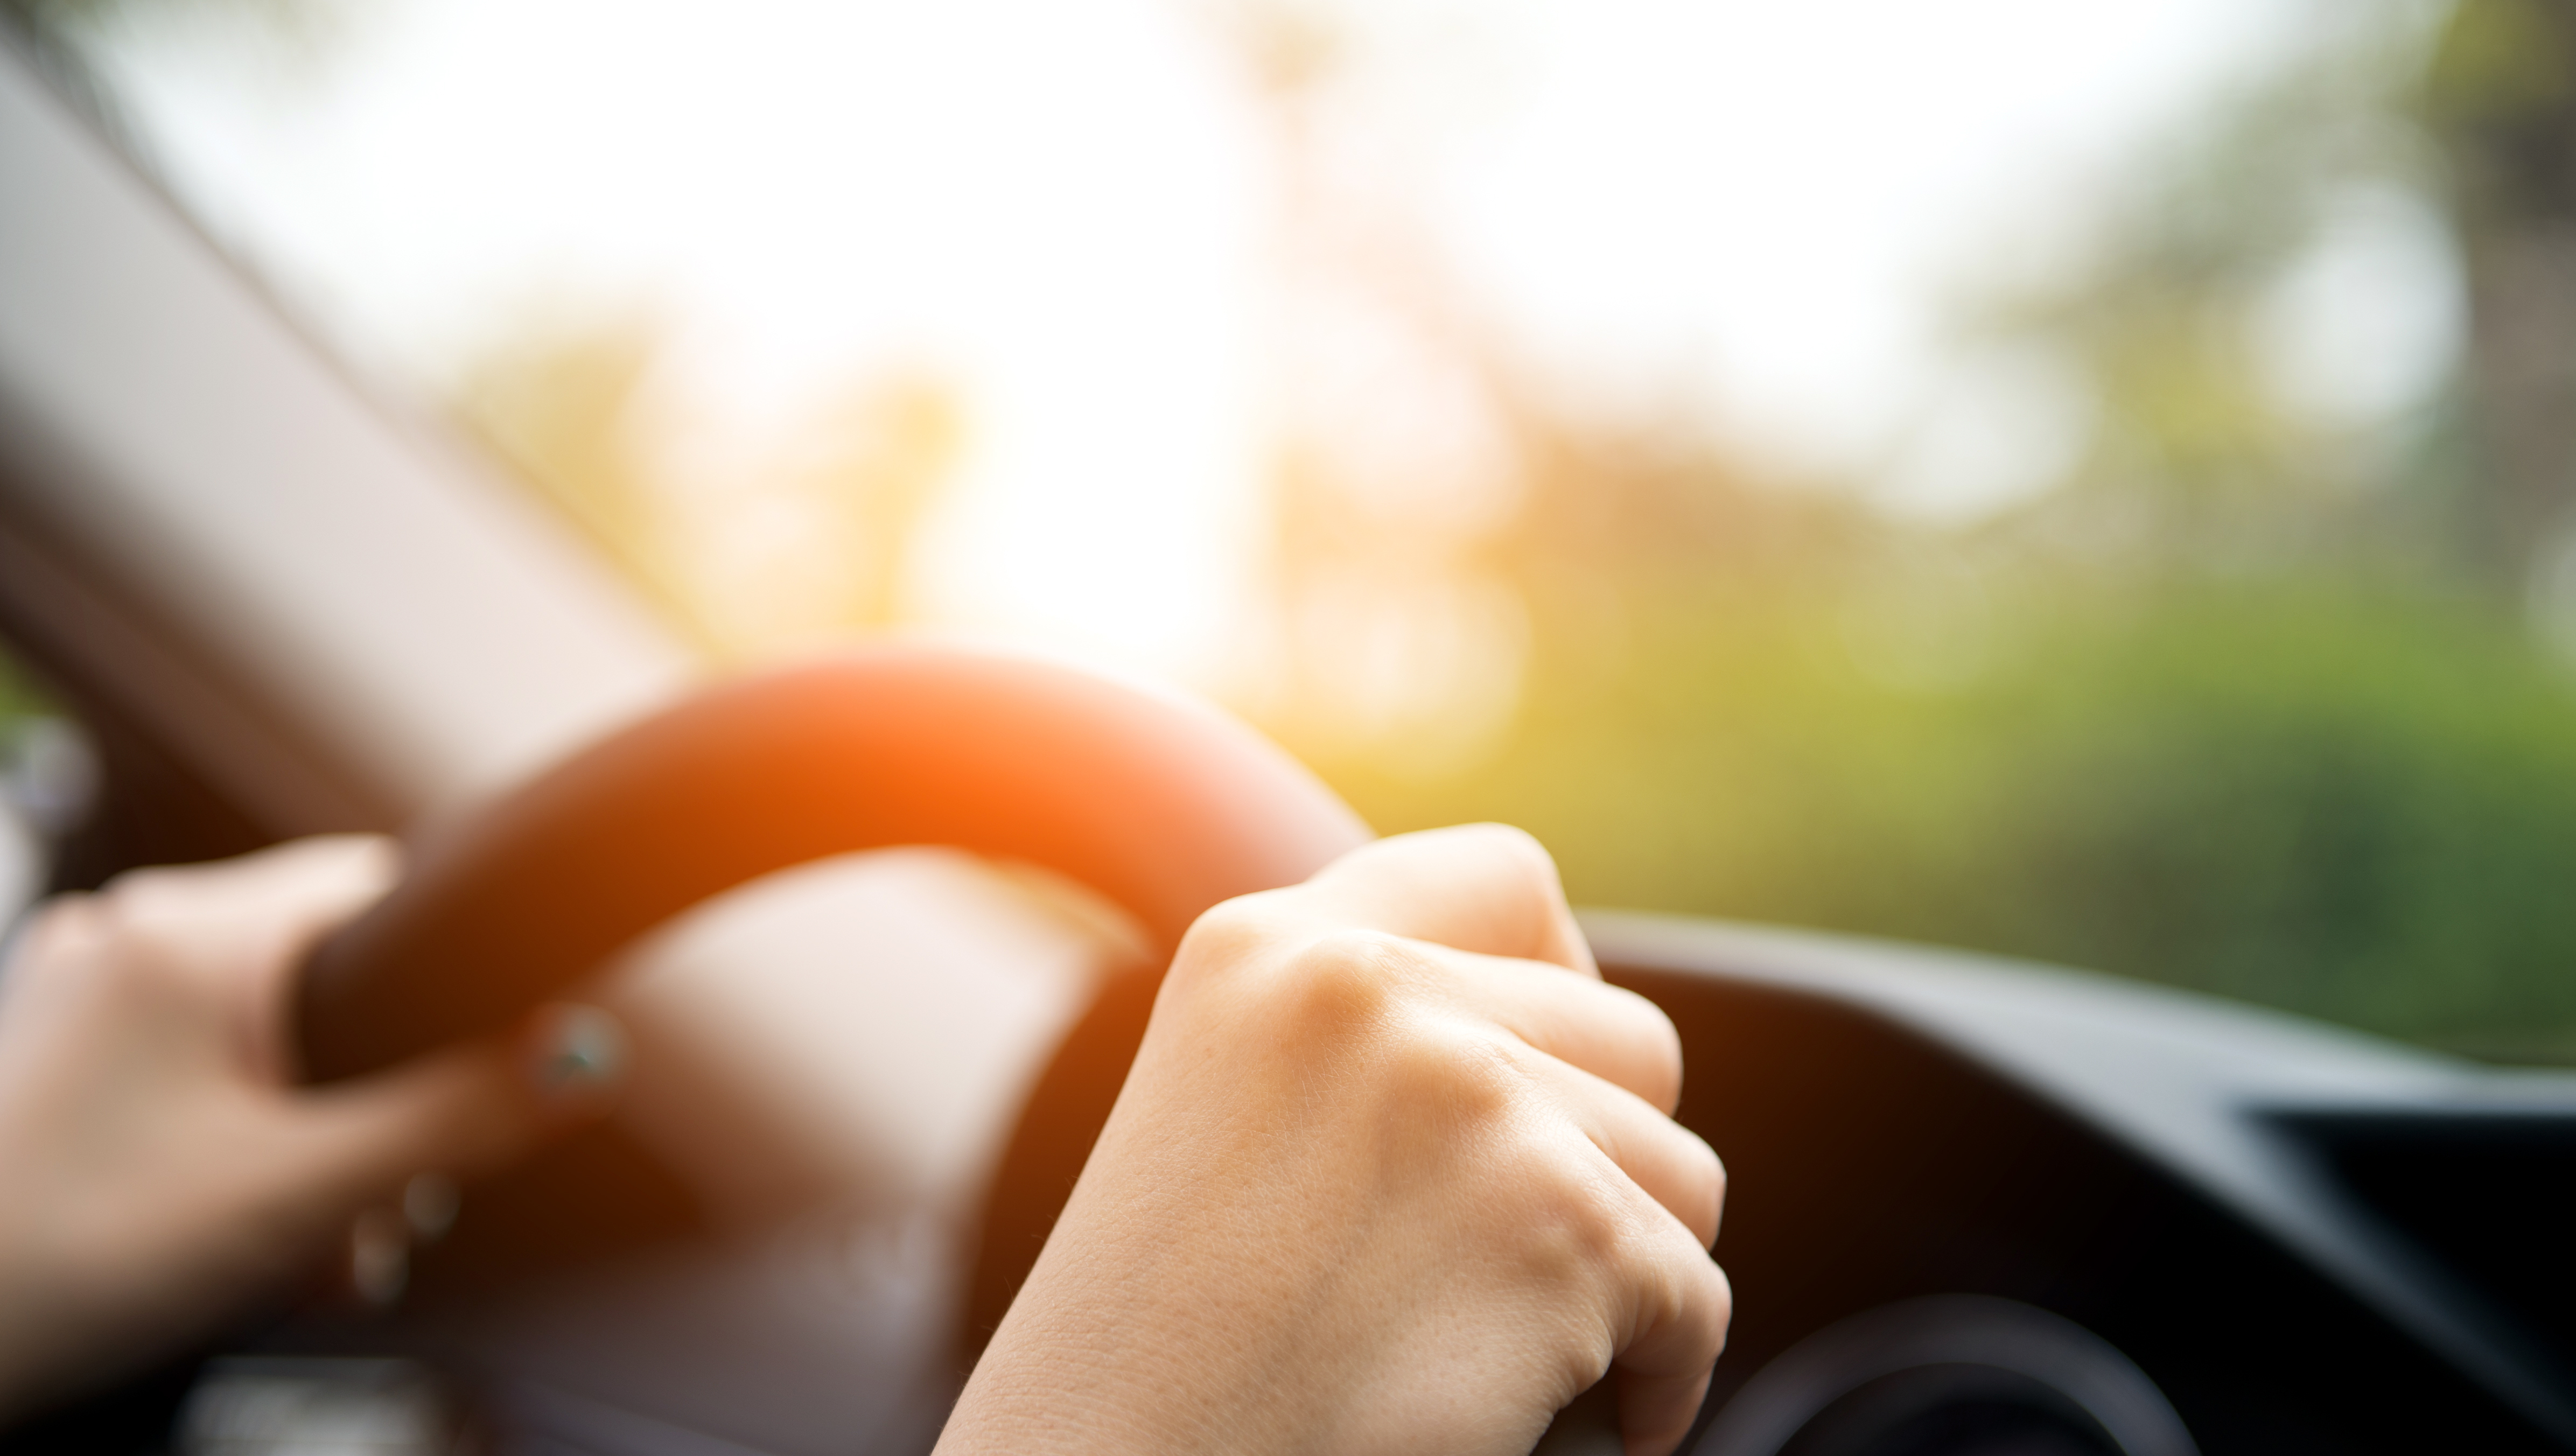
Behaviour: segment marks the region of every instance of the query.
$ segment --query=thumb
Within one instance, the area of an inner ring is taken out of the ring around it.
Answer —
[[[533,1013],[513,1035],[438,1051],[366,1078],[297,1094],[306,1111],[298,1154],[302,1187],[337,1215],[382,1199],[416,1175],[432,1172],[466,1179],[501,1168],[570,1130],[597,1120],[613,1105],[629,1059],[624,1030],[609,1013],[589,1006],[553,1005]]]

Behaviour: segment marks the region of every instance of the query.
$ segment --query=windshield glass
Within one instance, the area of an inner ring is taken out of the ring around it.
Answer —
[[[1557,851],[1576,899],[1890,935],[2031,956],[2237,996],[2500,1059],[2576,1059],[2576,673],[2576,420],[2558,356],[2576,289],[2554,139],[2576,126],[2576,11],[2540,0],[1832,2],[1115,0],[701,6],[580,0],[11,0],[9,9],[79,57],[138,154],[311,328],[475,437],[593,538],[711,656],[758,663],[896,625],[986,631],[1176,677],[1238,706],[1316,763],[1382,830],[1485,817],[1525,824]]]

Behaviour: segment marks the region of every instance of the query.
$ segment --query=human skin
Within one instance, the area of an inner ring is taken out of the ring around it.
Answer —
[[[130,873],[97,894],[59,897],[33,918],[0,974],[0,1349],[0,1419],[130,1366],[208,1329],[243,1302],[295,1278],[344,1247],[355,1218],[392,1200],[420,1172],[466,1175],[504,1163],[555,1131],[597,1115],[602,1086],[550,1090],[528,1072],[532,1048],[510,1041],[452,1049],[375,1076],[322,1089],[294,1085],[287,1036],[288,978],[314,940],[379,895],[394,876],[395,855],[382,839],[312,839],[214,865]]]
[[[1234,901],[1202,918],[1176,958],[1135,1070],[1064,1217],[943,1433],[942,1451],[1527,1451],[1554,1411],[1615,1365],[1629,1450],[1666,1452],[1688,1428],[1725,1330],[1728,1290],[1709,1256],[1723,1185],[1716,1158],[1668,1117],[1681,1085],[1677,1038],[1654,1006],[1599,982],[1543,852],[1523,834],[1487,827],[1402,837],[1359,850],[1302,887]],[[316,937],[382,892],[393,862],[380,840],[309,841],[219,865],[138,873],[43,911],[0,974],[0,1416],[204,1331],[241,1301],[307,1270],[419,1171],[471,1175],[600,1110],[599,1089],[541,1092],[530,1041],[458,1048],[355,1083],[306,1089],[288,1077],[285,1008],[292,969]]]
[[[1708,1145],[1670,1119],[1682,1078],[1677,1033],[1652,1003],[1600,981],[1544,851],[1518,831],[1478,826],[1388,839],[1351,853],[1302,886],[1229,901],[1198,921],[1174,959],[1133,1072],[1052,1237],[967,1385],[938,1449],[941,1456],[991,1452],[1527,1452],[1561,1406],[1614,1369],[1626,1451],[1661,1456],[1687,1434],[1725,1335],[1730,1291],[1712,1258],[1724,1176]]]

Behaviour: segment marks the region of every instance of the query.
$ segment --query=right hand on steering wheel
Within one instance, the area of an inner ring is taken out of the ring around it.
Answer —
[[[1119,1103],[1035,1269],[976,1369],[939,1446],[942,1453],[1142,1451],[1527,1452],[1560,1407],[1615,1367],[1629,1456],[1663,1456],[1689,1431],[1725,1335],[1730,1290],[1708,1252],[1717,1230],[1724,1174],[1709,1146],[1671,1119],[1682,1077],[1678,1036],[1659,1008],[1600,981],[1544,850],[1520,832],[1485,825],[1382,840],[1346,855],[1302,886],[1234,899],[1203,916],[1182,945]]]

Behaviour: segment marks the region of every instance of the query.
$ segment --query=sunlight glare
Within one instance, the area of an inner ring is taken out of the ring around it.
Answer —
[[[858,382],[899,373],[955,391],[962,440],[907,579],[904,612],[1209,682],[1234,679],[1264,549],[1265,496],[1281,426],[1347,401],[1355,446],[1396,461],[1481,451],[1436,368],[1380,374],[1282,400],[1301,327],[1279,240],[1291,203],[1275,119],[1215,0],[957,0],[941,5],[758,0],[717,10],[672,0],[393,0],[347,10],[316,67],[283,67],[190,21],[124,35],[108,59],[176,186],[354,355],[436,393],[529,318],[642,315],[664,331],[649,437],[676,489],[718,493],[766,468],[791,433]],[[1339,71],[1326,91],[1356,195],[1390,216],[1560,394],[1614,411],[1682,403],[1744,445],[1810,470],[1873,470],[1943,394],[1939,334],[1944,291],[1981,267],[2038,266],[2105,167],[2248,71],[2276,40],[2285,0],[2134,0],[2080,7],[2002,0],[1927,7],[1900,0],[1519,0],[1273,1],[1337,27]],[[756,591],[790,516],[746,524],[737,576]],[[778,575],[784,621],[814,589]]]

